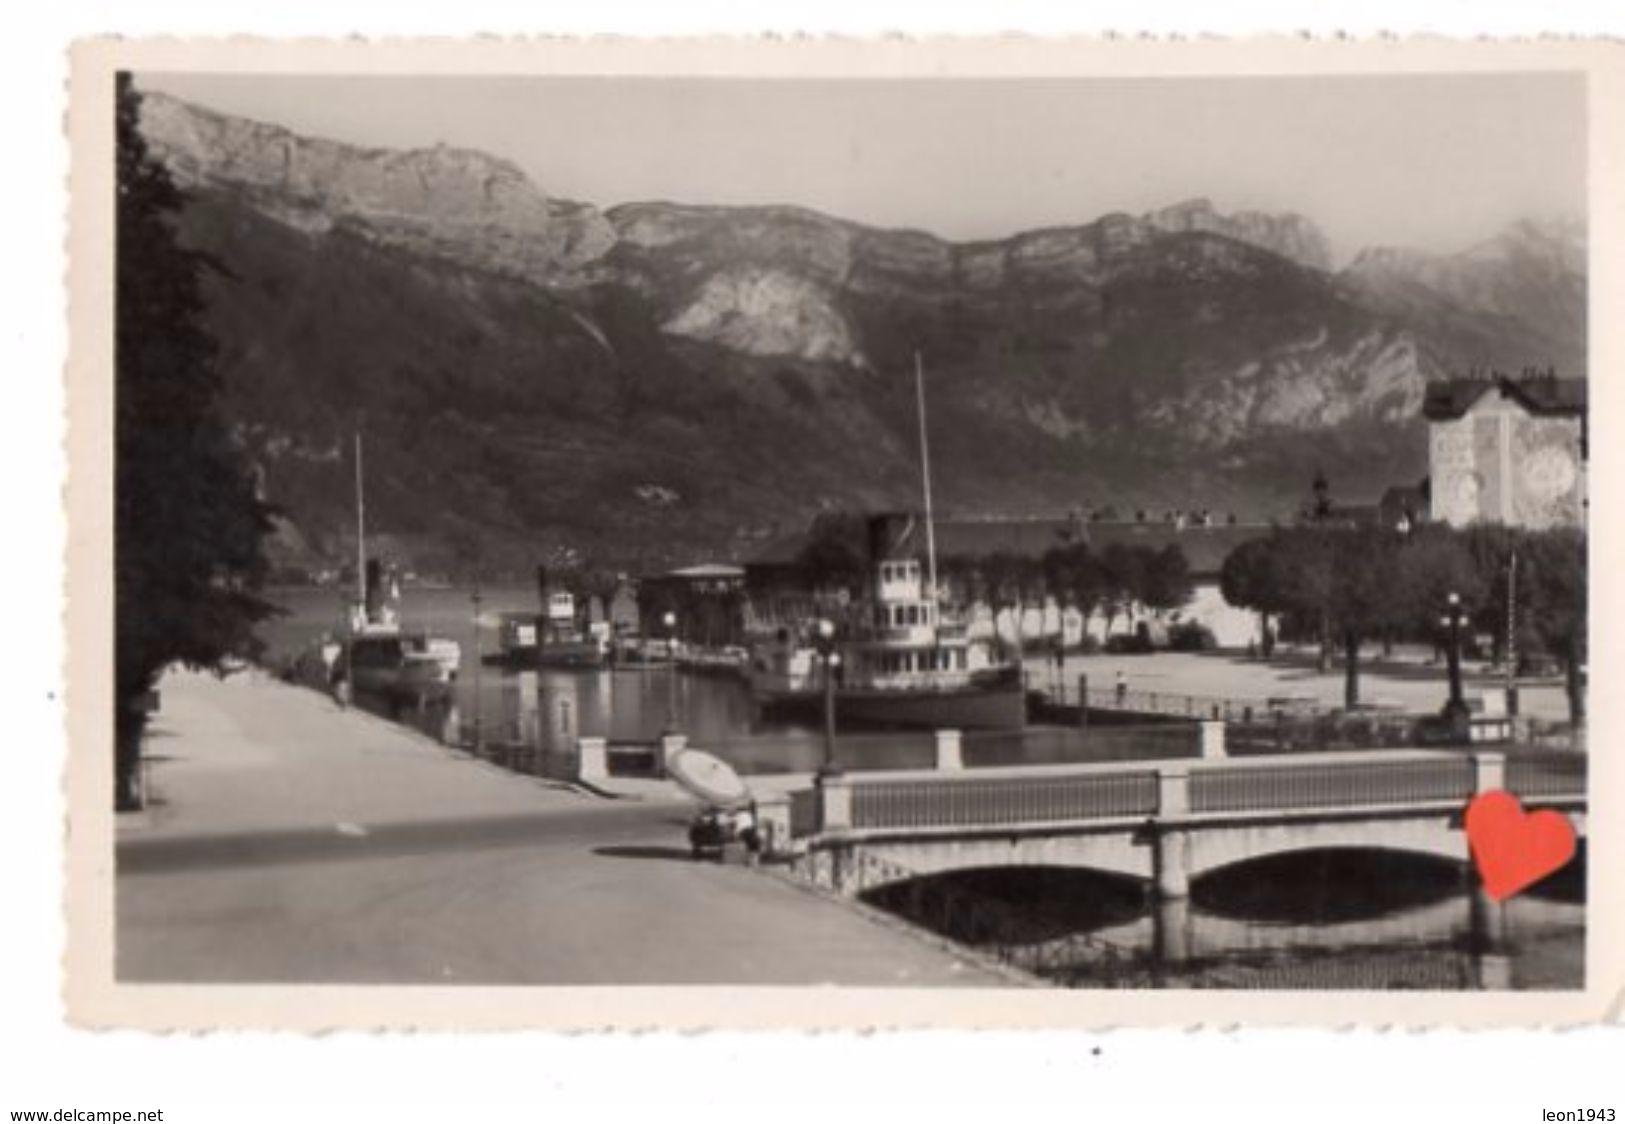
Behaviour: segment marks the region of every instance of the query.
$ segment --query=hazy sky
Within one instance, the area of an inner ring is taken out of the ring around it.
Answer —
[[[1586,131],[1583,78],[1567,75],[1195,79],[780,81],[709,79],[300,77],[149,75],[139,83],[218,110],[357,145],[395,148],[450,143],[513,159],[551,194],[599,205],[655,199],[695,203],[796,203],[864,223],[921,228],[952,239],[993,238],[1040,226],[1084,223],[1116,209],[1137,213],[1195,196],[1209,196],[1220,210],[1299,210],[1326,230],[1340,261],[1368,244],[1394,244],[1444,251],[1466,248],[1518,217],[1584,216]]]

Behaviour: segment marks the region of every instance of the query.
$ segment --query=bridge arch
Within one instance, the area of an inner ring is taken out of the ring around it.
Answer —
[[[828,848],[821,857],[816,851],[809,860],[845,869],[840,878],[860,891],[914,878],[987,868],[1065,868],[1148,882],[1154,874],[1153,848],[1148,839],[1122,831],[1058,835],[982,835],[951,839],[876,839],[849,846]]]
[[[1385,851],[1424,856],[1464,864],[1471,858],[1463,829],[1448,816],[1422,818],[1307,821],[1241,824],[1210,827],[1190,835],[1186,872],[1193,880],[1241,863],[1279,856],[1320,851]]]
[[[1388,848],[1326,848],[1280,852],[1209,870],[1190,883],[1191,903],[1215,924],[1318,925],[1371,925],[1383,919],[1443,908],[1447,915],[1456,911],[1448,903],[1460,900],[1469,885],[1467,864],[1422,852]]]
[[[1145,880],[1074,866],[1023,865],[992,867],[973,867],[914,876],[863,888],[857,893],[866,903],[914,920],[927,919],[951,930],[957,920],[960,927],[972,930],[979,924],[992,924],[998,931],[1026,942],[1056,939],[1138,923],[1148,915],[1148,884]]]

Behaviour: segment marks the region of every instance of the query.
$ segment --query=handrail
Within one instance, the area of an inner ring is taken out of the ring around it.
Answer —
[[[922,830],[981,828],[1240,813],[1290,813],[1326,810],[1465,803],[1481,786],[1481,764],[1472,756],[1443,751],[1381,751],[1354,759],[1338,753],[1217,761],[1177,760],[1168,762],[964,770],[950,773],[916,771],[850,775],[840,783],[850,802],[850,817],[842,813],[841,825],[855,831]],[[1587,766],[1579,754],[1505,759],[1502,785],[1525,799],[1585,797]],[[823,830],[809,810],[803,820],[812,836]],[[820,794],[807,789],[812,802]]]
[[[1043,779],[999,778],[942,785],[909,781],[854,785],[852,797],[852,826],[858,829],[882,827],[932,827],[1069,821],[1152,814],[1157,808],[1157,777],[1153,771],[1138,771]]]
[[[1306,696],[1283,696],[1260,698],[1235,698],[1133,689],[1100,688],[1091,686],[1084,692],[1082,705],[1099,710],[1157,714],[1195,719],[1214,719],[1229,722],[1273,720],[1280,717],[1299,718],[1322,713],[1326,708],[1316,699]],[[1062,696],[1067,694],[1063,685]]]
[[[1554,753],[1537,757],[1514,757],[1507,760],[1505,770],[1505,788],[1526,800],[1544,797],[1585,795],[1588,789],[1588,760],[1585,755],[1576,753]]]
[[[1192,771],[1189,806],[1193,812],[1284,810],[1412,803],[1440,800],[1466,800],[1475,789],[1475,762],[1466,757],[1445,757],[1419,760],[1392,760],[1262,766],[1241,770]]]

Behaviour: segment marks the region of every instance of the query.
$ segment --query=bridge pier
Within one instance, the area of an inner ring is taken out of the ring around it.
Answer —
[[[1189,835],[1184,830],[1155,828],[1153,838],[1154,884],[1157,901],[1183,900],[1189,897]]]
[[[1469,932],[1472,945],[1475,950],[1489,952],[1502,950],[1506,942],[1506,924],[1504,903],[1493,901],[1475,875],[1470,875],[1474,884],[1468,895],[1468,910]]]
[[[849,831],[852,826],[852,781],[846,774],[820,774],[815,780],[815,790],[818,795],[819,819],[819,831],[823,833]]]
[[[850,896],[856,891],[855,866],[855,855],[852,846],[842,845],[829,848],[827,852],[830,869],[830,886],[840,896]]]
[[[1189,838],[1184,830],[1153,822],[1150,826],[1152,834],[1154,882],[1158,900],[1183,899],[1189,895]],[[1189,813],[1189,771],[1184,765],[1164,765],[1157,768],[1158,795],[1157,820],[1180,820]]]
[[[1165,964],[1179,964],[1189,959],[1192,951],[1192,937],[1189,899],[1185,897],[1158,899],[1152,912],[1154,953],[1159,961]]]
[[[1505,788],[1506,757],[1504,753],[1494,752],[1477,752],[1472,755],[1475,774],[1475,792],[1480,793]]]

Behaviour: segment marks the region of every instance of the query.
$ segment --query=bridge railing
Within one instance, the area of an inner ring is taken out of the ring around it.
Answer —
[[[1136,689],[1085,687],[1079,694],[1085,706],[1095,710],[1132,712],[1198,720],[1220,720],[1228,722],[1261,722],[1280,716],[1303,718],[1318,714],[1323,708],[1315,698],[1304,696],[1283,696],[1271,698],[1237,698],[1193,695]],[[1061,701],[1065,703],[1067,695],[1063,685]]]
[[[1190,779],[1190,810],[1197,813],[1266,810],[1286,810],[1411,803],[1438,800],[1464,800],[1475,791],[1476,773],[1472,758],[1452,756],[1426,759],[1303,763],[1224,769],[1191,770]]]
[[[852,831],[903,831],[1086,823],[1105,820],[1181,819],[1191,815],[1311,812],[1368,807],[1462,805],[1477,792],[1504,788],[1527,800],[1586,796],[1586,765],[1583,755],[1554,753],[1511,757],[1491,751],[1466,754],[1401,749],[1353,756],[1340,753],[1217,761],[1173,761],[928,773],[846,774],[792,797],[792,831],[797,838]]]
[[[1584,754],[1555,752],[1534,757],[1519,756],[1507,758],[1505,768],[1505,787],[1526,801],[1543,797],[1586,795],[1588,781],[1587,758]]]
[[[930,779],[863,782],[852,786],[851,826],[855,828],[923,828],[1069,821],[1154,814],[1158,807],[1158,783],[1155,771],[1145,771],[1024,778],[955,779],[947,783]]]

